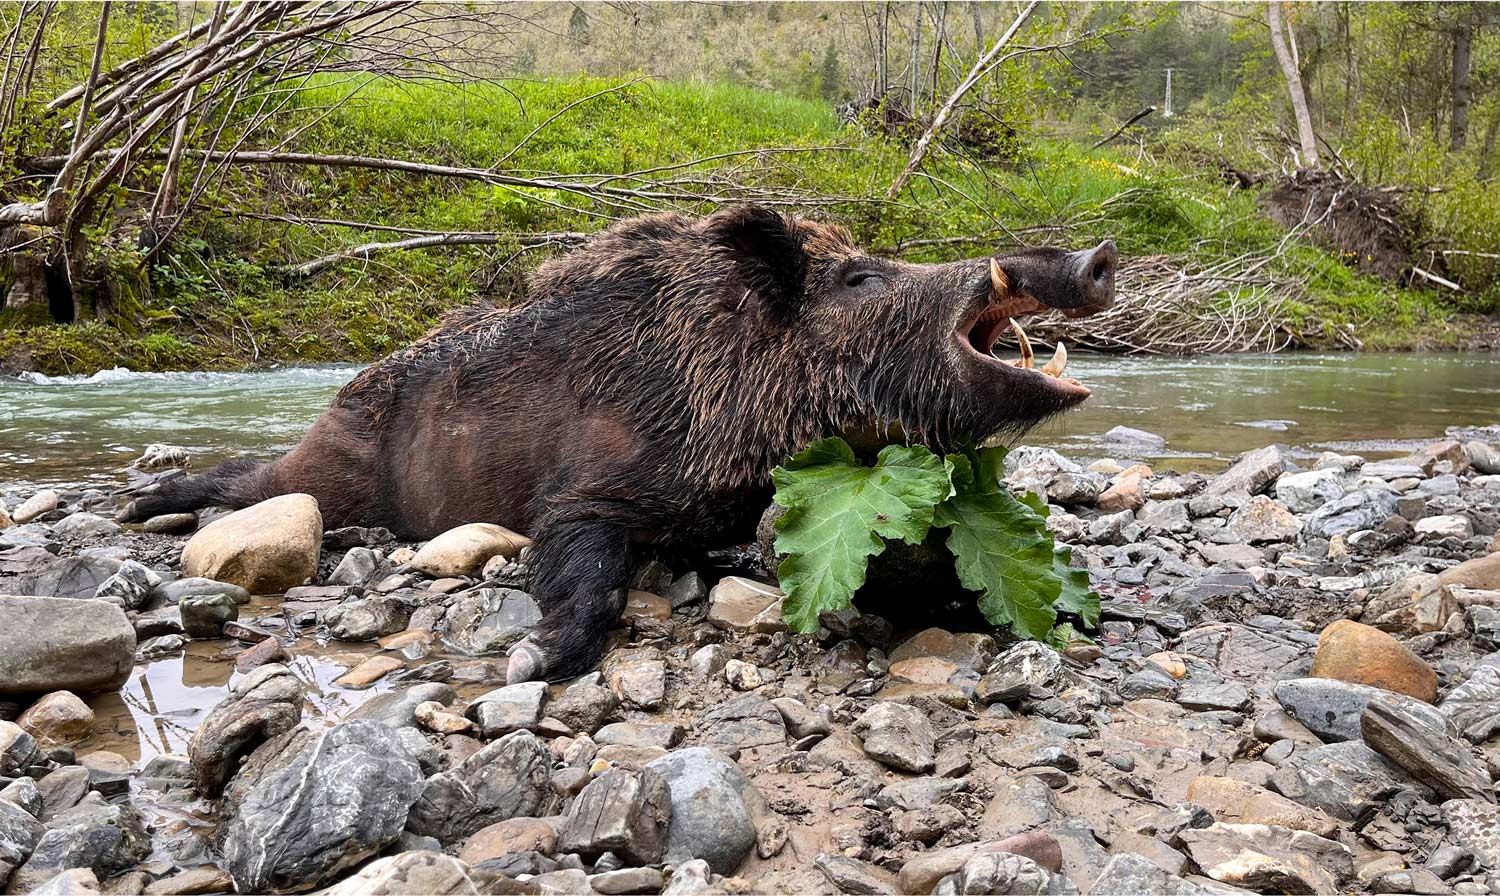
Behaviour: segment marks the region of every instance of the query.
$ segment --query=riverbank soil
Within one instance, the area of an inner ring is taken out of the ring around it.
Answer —
[[[1250,451],[1216,476],[1135,468],[1127,445],[1107,459],[1071,459],[1045,449],[1016,449],[1007,460],[1007,484],[1048,496],[1051,528],[1087,569],[1104,602],[1099,629],[1059,650],[923,613],[952,595],[911,593],[912,612],[826,614],[812,636],[786,630],[774,577],[741,554],[738,572],[643,561],[600,669],[571,682],[504,684],[505,651],[540,618],[527,590],[528,542],[497,527],[466,527],[419,546],[374,529],[324,530],[312,499],[286,496],[244,511],[158,518],[127,530],[110,520],[123,495],[102,488],[0,489],[0,596],[0,653],[0,882],[11,892],[209,893],[266,891],[512,893],[1490,893],[1500,881],[1495,778],[1500,762],[1500,431],[1491,426],[1385,461],[1331,453],[1298,460],[1278,445]],[[156,450],[129,474],[130,491],[178,474],[184,453]]]

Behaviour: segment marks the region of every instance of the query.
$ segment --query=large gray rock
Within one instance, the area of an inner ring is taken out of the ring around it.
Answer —
[[[1236,510],[1229,519],[1226,528],[1250,544],[1294,540],[1304,526],[1299,518],[1264,495],[1257,495]]]
[[[52,525],[52,533],[56,538],[79,542],[105,538],[120,532],[121,528],[117,523],[95,514],[84,512],[75,512]]]
[[[1346,821],[1352,821],[1381,806],[1388,797],[1406,787],[1427,795],[1432,792],[1360,741],[1345,741],[1308,750],[1297,750],[1268,780],[1271,789],[1303,805],[1319,809]]]
[[[262,777],[239,805],[223,841],[224,866],[241,892],[318,888],[396,841],[423,786],[421,767],[389,726],[357,720],[326,730],[290,763]]]
[[[451,686],[437,681],[409,686],[403,689],[380,694],[362,704],[346,716],[346,720],[362,719],[381,722],[394,727],[411,727],[417,725],[416,707],[425,702],[435,701],[446,706],[452,704],[458,696]]]
[[[967,861],[959,874],[958,890],[966,896],[1065,896],[1079,893],[1078,889],[1065,875],[1052,873],[1028,857],[1003,852],[979,853]]]
[[[201,639],[213,639],[222,637],[225,624],[238,619],[238,608],[231,596],[226,594],[215,594],[185,597],[178,604],[180,622],[184,633],[189,637]]]
[[[1296,469],[1286,448],[1279,445],[1272,445],[1245,453],[1235,460],[1230,468],[1210,481],[1203,493],[1209,495],[1223,495],[1240,492],[1256,495],[1273,483],[1285,472]]]
[[[10,777],[20,775],[39,759],[39,747],[35,737],[15,723],[8,721],[0,720],[0,776]]]
[[[1327,538],[1358,530],[1372,529],[1396,512],[1398,497],[1387,489],[1367,488],[1353,491],[1315,510],[1306,518],[1304,531],[1307,535]]]
[[[116,690],[126,682],[133,666],[136,643],[135,631],[121,609],[104,601],[0,595],[0,633],[5,633],[5,647],[0,652],[0,695],[70,690],[76,693],[93,693]]]
[[[1454,799],[1442,804],[1443,816],[1453,840],[1472,853],[1486,870],[1500,869],[1500,807],[1488,801],[1468,799]]]
[[[487,693],[472,701],[465,714],[478,725],[481,736],[487,739],[501,737],[514,731],[535,729],[542,719],[548,695],[547,683],[543,681],[534,681],[507,685]]]
[[[1345,492],[1345,475],[1341,470],[1325,468],[1283,475],[1275,482],[1275,498],[1290,511],[1300,514],[1309,513],[1330,502],[1341,498]]]
[[[717,874],[732,875],[756,844],[756,817],[763,799],[732,759],[716,750],[696,747],[676,751],[649,763],[644,767],[658,774],[666,781],[671,801],[671,820],[664,860],[675,865],[695,858],[706,860]]]
[[[456,598],[443,623],[443,639],[454,651],[473,656],[500,656],[533,630],[541,620],[541,611],[533,597],[525,592],[508,588],[479,588],[464,593]]]
[[[151,842],[140,814],[128,803],[108,805],[94,792],[78,805],[53,818],[26,861],[16,872],[10,883],[8,893],[28,893],[61,872],[68,869],[88,868],[100,879],[105,879],[144,860],[151,850]]]
[[[1486,766],[1474,757],[1468,744],[1449,734],[1446,726],[1433,727],[1402,708],[1382,701],[1371,701],[1361,717],[1361,730],[1364,740],[1369,746],[1418,780],[1433,788],[1439,797],[1453,799],[1476,799],[1495,803],[1495,793]]]
[[[29,568],[8,588],[18,593],[26,595],[81,599],[93,598],[99,589],[122,565],[119,560],[89,556],[76,556],[64,558],[44,557],[37,558],[40,562],[26,564]]]
[[[618,768],[607,771],[586,785],[575,801],[567,820],[558,836],[559,851],[578,853],[588,860],[596,859],[605,852],[611,852],[634,865],[653,865],[659,863],[666,851],[671,812],[671,796],[665,778],[648,767],[637,773]]]
[[[407,821],[407,829],[416,834],[434,837],[446,845],[455,843],[491,824],[513,818],[544,816],[554,800],[550,784],[551,756],[545,743],[528,731],[517,731],[491,743],[453,768],[435,775],[426,781]]]
[[[1379,702],[1395,708],[1440,731],[1448,731],[1447,719],[1435,708],[1414,698],[1375,687],[1323,678],[1305,678],[1279,681],[1274,688],[1276,699],[1287,712],[1326,742],[1361,740],[1360,718],[1369,704]]]

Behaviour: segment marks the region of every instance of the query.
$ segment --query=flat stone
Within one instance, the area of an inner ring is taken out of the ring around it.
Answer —
[[[362,689],[370,686],[392,672],[404,667],[404,662],[398,658],[386,655],[378,655],[367,658],[333,681],[336,686],[353,689]]]
[[[136,633],[121,609],[103,601],[0,595],[0,632],[25,633],[25,637],[10,637],[0,655],[0,695],[68,690],[77,693],[94,693],[117,690],[126,682],[135,663]]]
[[[1309,513],[1330,502],[1342,498],[1346,489],[1345,473],[1337,468],[1324,468],[1303,472],[1286,474],[1278,478],[1275,484],[1276,500],[1293,513],[1304,514]]]
[[[179,617],[183,631],[188,637],[200,639],[215,639],[223,636],[226,623],[238,619],[238,606],[228,594],[215,594],[183,597],[178,604]]]
[[[1218,822],[1268,824],[1296,830],[1303,830],[1324,837],[1336,837],[1339,823],[1323,811],[1306,807],[1265,789],[1235,778],[1214,776],[1201,776],[1188,783],[1187,801],[1209,810]]]
[[[852,857],[837,854],[821,853],[814,858],[814,866],[839,893],[863,896],[900,896],[895,875],[879,867]]]
[[[1426,791],[1425,787],[1360,741],[1345,741],[1307,750],[1298,750],[1270,776],[1269,785],[1271,789],[1305,806],[1320,809],[1344,821],[1352,821],[1381,806],[1389,796],[1404,788]]]
[[[1386,489],[1365,488],[1348,493],[1342,497],[1323,505],[1309,514],[1304,521],[1304,533],[1309,536],[1327,538],[1360,530],[1373,529],[1397,511],[1397,496]]]
[[[1445,717],[1449,718],[1462,736],[1474,743],[1481,743],[1487,740],[1500,729],[1500,666],[1480,665],[1473,670],[1468,679],[1450,691],[1438,708]]]
[[[501,656],[534,629],[541,619],[541,611],[533,596],[525,592],[509,588],[478,588],[457,596],[443,621],[442,632],[444,642],[457,652],[471,656]]]
[[[118,524],[95,514],[84,512],[76,512],[51,525],[54,538],[76,541],[89,541],[107,538],[122,531]]]
[[[920,657],[930,657],[948,660],[960,668],[971,671],[980,671],[988,668],[996,653],[996,644],[991,636],[978,633],[955,633],[939,628],[928,628],[909,638],[890,652],[889,657],[893,664]]]
[[[1500,868],[1500,807],[1488,801],[1468,799],[1454,799],[1443,803],[1441,807],[1444,821],[1453,840],[1473,854],[1480,865],[1487,869]]]
[[[626,706],[649,710],[659,707],[665,699],[666,689],[666,667],[664,661],[643,657],[622,660],[609,664],[606,679],[609,686]]]
[[[96,792],[77,805],[51,818],[28,858],[12,877],[7,892],[20,894],[35,890],[61,872],[71,869],[87,869],[100,878],[108,878],[144,860],[151,849],[151,841],[140,813],[129,804],[108,804]]]
[[[1008,853],[1026,857],[1052,873],[1061,871],[1063,859],[1060,845],[1055,838],[1043,832],[1033,831],[996,841],[978,842],[919,853],[902,865],[896,882],[901,893],[922,894],[930,893],[942,878],[960,871],[974,856],[995,853]]]
[[[1376,687],[1406,695],[1428,703],[1436,701],[1437,676],[1429,665],[1386,632],[1349,620],[1338,620],[1324,629],[1320,636],[1309,677],[1335,679],[1351,683]]]
[[[60,496],[55,490],[47,489],[36,493],[24,501],[9,514],[15,524],[22,525],[29,523],[41,516],[57,509],[60,504]]]
[[[410,567],[436,578],[471,575],[479,571],[490,558],[498,556],[514,559],[523,549],[531,544],[531,539],[503,527],[488,523],[470,523],[448,530],[425,544],[408,563]]]
[[[202,865],[191,868],[187,868],[161,879],[154,881],[145,888],[145,896],[198,896],[198,894],[215,894],[231,892],[233,885],[233,880],[226,872],[214,865]]]
[[[332,638],[348,641],[369,641],[405,630],[410,616],[404,604],[392,597],[369,597],[341,603],[327,610],[322,618]]]
[[[1215,896],[1222,894],[1229,896],[1244,892],[1237,889],[1189,881],[1162,869],[1143,856],[1126,852],[1112,855],[1095,880],[1091,893],[1102,894],[1154,894],[1160,896]]]
[[[1419,540],[1438,540],[1446,538],[1466,539],[1474,535],[1473,524],[1467,516],[1457,515],[1438,515],[1423,518],[1414,523],[1413,528]]]
[[[719,628],[740,632],[771,633],[788,630],[782,615],[783,593],[778,588],[743,577],[731,576],[723,579],[710,590],[708,621]]]
[[[1468,745],[1447,733],[1447,726],[1434,727],[1415,717],[1402,707],[1372,700],[1361,715],[1361,730],[1365,743],[1416,779],[1431,787],[1441,797],[1448,799],[1476,799],[1494,803],[1496,798],[1490,776],[1484,764],[1474,758]]]
[[[282,593],[315,577],[322,544],[322,519],[316,500],[311,495],[289,494],[270,499],[220,518],[197,531],[183,550],[181,565],[183,575],[208,578],[237,585],[254,594]]]
[[[1500,553],[1490,553],[1463,562],[1438,574],[1438,579],[1441,584],[1451,587],[1455,586],[1475,590],[1500,590]]]
[[[371,862],[354,874],[322,892],[321,896],[408,896],[412,894],[432,894],[436,896],[464,896],[481,893],[526,893],[507,877],[485,869],[472,867],[460,859],[427,849],[403,852]]]
[[[1211,878],[1231,885],[1275,892],[1318,894],[1337,892],[1355,876],[1353,854],[1343,844],[1306,832],[1268,825],[1216,823],[1205,829],[1188,829],[1177,835],[1193,860]]]
[[[480,829],[467,839],[458,857],[467,863],[474,864],[513,853],[534,851],[546,855],[553,855],[558,834],[552,824],[539,819],[522,817],[504,820]]]

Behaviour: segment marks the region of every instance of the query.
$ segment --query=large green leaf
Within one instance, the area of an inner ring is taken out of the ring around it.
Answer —
[[[990,448],[951,457],[955,493],[935,510],[934,525],[951,529],[946,543],[955,558],[955,567],[962,585],[980,593],[980,610],[993,625],[1011,625],[1017,634],[1025,638],[1041,640],[1049,635],[1058,617],[1055,605],[1063,591],[1063,580],[1057,573],[1053,541],[1045,526],[1045,505],[1033,495],[1021,500],[1012,496],[1002,483],[1004,449]]]
[[[774,471],[775,501],[788,509],[777,523],[776,551],[785,556],[777,572],[786,597],[782,611],[790,627],[802,632],[815,631],[819,613],[848,607],[855,591],[864,583],[868,559],[883,552],[886,539],[898,538],[913,544],[921,543],[933,523],[934,508],[952,493],[949,464],[921,446],[888,446],[881,451],[873,468],[861,466],[850,447],[839,438],[818,441]]]

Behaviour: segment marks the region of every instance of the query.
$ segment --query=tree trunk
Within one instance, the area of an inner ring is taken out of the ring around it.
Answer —
[[[1298,67],[1288,47],[1286,32],[1283,24],[1280,0],[1271,0],[1268,4],[1272,47],[1286,79],[1296,121],[1301,152],[1301,164],[1308,168],[1319,168],[1319,158],[1306,97]]]
[[[918,112],[922,66],[921,59],[922,3],[918,2],[915,6],[912,30],[910,94],[909,110],[911,118],[915,121]]]
[[[969,5],[971,10],[973,26],[976,40],[975,47],[976,53],[980,52],[984,45],[984,35],[982,15],[982,10],[980,4],[977,0],[971,0]]]
[[[890,0],[884,0],[881,4],[877,22],[877,74],[876,93],[877,97],[883,97],[889,89],[888,50],[888,44],[890,9]]]
[[[935,24],[936,28],[932,69],[930,96],[930,102],[936,104],[940,82],[940,72],[942,53],[946,30],[946,22],[948,3],[938,3],[938,11]]]
[[[1460,14],[1453,35],[1452,78],[1451,86],[1452,98],[1452,110],[1450,126],[1450,151],[1457,153],[1465,148],[1467,139],[1470,98],[1470,78],[1471,52],[1474,29],[1474,17],[1472,8],[1466,6]]]

